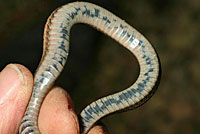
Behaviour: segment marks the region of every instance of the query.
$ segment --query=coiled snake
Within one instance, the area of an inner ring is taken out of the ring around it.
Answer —
[[[74,23],[86,23],[103,32],[121,44],[135,55],[139,63],[140,67],[140,72],[138,77],[135,83],[128,88],[122,91],[97,100],[93,102],[84,109],[80,114],[80,120],[81,134],[86,134],[94,123],[106,115],[118,111],[133,109],[139,106],[149,99],[153,94],[158,86],[160,75],[160,66],[158,57],[155,51],[147,39],[132,27],[122,20],[108,11],[96,5],[90,3],[84,2],[75,2],[63,6],[57,9],[52,13],[48,19],[44,30],[43,55],[41,61],[35,74],[33,92],[30,101],[23,118],[20,128],[19,133],[22,134],[26,134],[30,133],[35,134],[39,134],[38,123],[37,123],[40,106],[49,90],[52,86],[54,82],[61,72],[66,62],[68,54],[69,48],[69,41],[70,29]]]

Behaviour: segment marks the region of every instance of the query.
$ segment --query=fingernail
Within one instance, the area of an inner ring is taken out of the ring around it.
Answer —
[[[77,134],[79,134],[80,129],[79,126],[78,118],[76,114],[75,114],[73,110],[70,110],[70,114],[72,115],[74,120],[76,124],[76,126]]]
[[[6,66],[0,73],[0,105],[3,104],[11,99],[15,99],[15,97],[20,86],[23,82],[23,77],[22,73],[18,67],[14,64],[10,64]]]

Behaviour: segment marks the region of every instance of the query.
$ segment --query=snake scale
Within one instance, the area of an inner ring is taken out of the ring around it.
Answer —
[[[33,92],[19,129],[19,134],[39,134],[40,132],[38,128],[38,114],[44,98],[63,69],[67,59],[69,48],[69,38],[71,26],[77,23],[83,23],[88,24],[101,31],[121,44],[135,55],[139,63],[140,71],[138,78],[130,87],[120,92],[104,97],[93,102],[86,107],[79,115],[80,129],[80,134],[86,134],[89,130],[96,122],[96,121],[109,114],[119,111],[124,111],[136,108],[145,102],[153,95],[159,84],[160,72],[160,68],[159,59],[156,52],[147,39],[136,30],[124,21],[105,9],[93,4],[85,2],[74,2],[65,5],[55,10],[48,19],[44,29],[43,54],[34,78],[34,83]]]

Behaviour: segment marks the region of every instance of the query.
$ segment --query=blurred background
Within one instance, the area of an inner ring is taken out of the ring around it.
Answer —
[[[167,0],[163,1],[159,0],[95,0],[96,1],[88,0],[88,1],[99,5],[109,10],[130,24],[147,37],[156,49],[160,57],[162,68],[162,77],[160,86],[154,96],[144,105],[134,110],[106,117],[102,121],[107,127],[111,134],[199,134],[200,132],[200,76],[200,0]],[[135,57],[130,52],[108,37],[89,26],[82,24],[77,24],[71,29],[70,46],[70,53],[68,61],[62,74],[55,84],[61,86],[67,90],[73,99],[77,113],[78,113],[89,103],[100,97],[119,91],[128,87],[135,81],[138,75],[139,67]],[[36,69],[42,55],[42,46],[43,28],[48,17],[54,9],[64,4],[75,1],[73,0],[61,0],[57,1],[53,0],[0,0],[0,71],[9,63],[20,63],[30,69],[33,74]]]

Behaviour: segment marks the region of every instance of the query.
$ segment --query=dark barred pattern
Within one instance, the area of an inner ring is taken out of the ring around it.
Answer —
[[[143,36],[136,30],[125,22],[108,11],[96,5],[84,2],[75,2],[63,6],[55,10],[50,16],[45,26],[44,37],[44,49],[42,58],[39,66],[36,72],[34,82],[34,88],[31,99],[28,106],[20,127],[20,134],[26,134],[30,133],[35,134],[40,134],[37,124],[38,114],[41,104],[49,90],[58,76],[62,70],[66,62],[68,54],[69,48],[69,40],[70,30],[73,24],[78,23],[86,23],[103,32],[121,44],[133,53],[136,57],[139,63],[140,67],[140,73],[138,78],[134,84],[128,88],[118,93],[105,97],[93,102],[89,105],[81,112],[80,117],[80,125],[82,134],[86,134],[95,122],[106,115],[118,111],[132,109],[137,107],[141,105],[145,102],[152,96],[155,91],[158,84],[158,80],[160,76],[160,67],[158,58],[156,52],[146,38]]]

